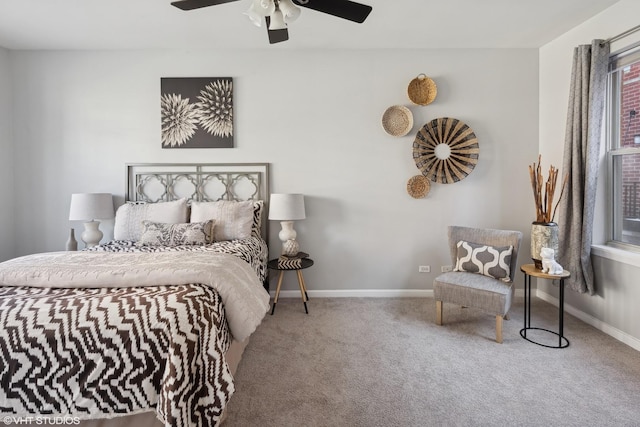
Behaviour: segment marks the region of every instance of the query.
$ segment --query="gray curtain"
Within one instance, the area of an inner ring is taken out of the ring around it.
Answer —
[[[568,183],[559,206],[559,263],[571,273],[571,277],[565,281],[570,288],[581,293],[595,294],[591,256],[592,234],[602,123],[604,113],[608,64],[609,44],[601,40],[594,40],[591,45],[581,45],[574,49],[574,54],[568,110],[562,170],[564,174],[568,174]]]

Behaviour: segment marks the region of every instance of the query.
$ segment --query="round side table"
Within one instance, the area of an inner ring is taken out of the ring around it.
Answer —
[[[544,273],[536,268],[534,264],[521,265],[521,270],[524,274],[524,292],[524,328],[520,330],[520,335],[526,340],[541,346],[552,348],[565,348],[569,346],[569,341],[563,334],[564,300],[564,279],[570,277],[570,272],[564,269],[561,274],[555,275]],[[542,328],[532,327],[530,319],[531,315],[531,277],[560,281],[559,298],[559,327],[557,332]],[[537,342],[527,337],[527,330],[541,330],[558,336],[558,346],[553,346]]]
[[[271,313],[272,316],[275,310],[281,288],[283,277],[285,271],[296,271],[300,290],[306,314],[308,314],[307,302],[309,298],[308,298],[306,286],[302,272],[302,270],[312,266],[315,262],[309,258],[300,258],[301,264],[299,267],[284,267],[280,266],[277,259],[270,260],[267,265],[269,269],[280,271],[275,295]]]

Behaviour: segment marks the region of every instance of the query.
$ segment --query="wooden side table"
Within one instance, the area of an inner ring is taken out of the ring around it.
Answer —
[[[524,311],[524,328],[520,330],[520,335],[526,340],[541,346],[552,348],[565,348],[569,346],[569,341],[563,334],[564,300],[564,279],[570,277],[570,272],[564,269],[561,274],[555,275],[544,273],[536,268],[534,264],[521,265],[521,270],[524,274],[525,283],[524,284],[525,289]],[[531,277],[554,280],[555,279],[560,280],[559,299],[559,327],[557,333],[544,328],[531,327],[530,316],[531,318]],[[535,341],[527,337],[527,330],[541,330],[558,336],[558,345],[554,346],[543,344]]]
[[[268,261],[268,268],[274,270],[280,271],[275,295],[271,313],[273,316],[278,299],[285,270],[286,271],[296,271],[300,290],[306,314],[308,314],[307,302],[309,298],[308,298],[306,286],[302,272],[303,269],[310,267],[315,263],[309,258],[301,258],[301,266],[298,268],[284,267],[280,267],[278,263],[278,259],[275,259]]]

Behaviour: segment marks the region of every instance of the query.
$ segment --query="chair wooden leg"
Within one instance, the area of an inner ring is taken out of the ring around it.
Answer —
[[[442,325],[443,306],[443,302],[441,301],[436,301],[436,324],[438,325]]]
[[[503,342],[502,333],[502,324],[503,316],[497,314],[496,319],[496,341],[497,343],[501,343]]]

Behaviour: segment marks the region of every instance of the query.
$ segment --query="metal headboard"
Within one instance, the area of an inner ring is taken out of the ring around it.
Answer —
[[[262,234],[266,241],[268,237],[268,223],[267,216],[269,196],[269,163],[259,163],[218,164],[210,163],[186,164],[143,164],[126,164],[126,178],[127,186],[125,196],[125,201],[137,201],[152,202],[171,201],[186,197],[190,201],[207,201],[230,200],[238,201],[255,200],[263,200],[265,205],[263,209],[262,220]]]

